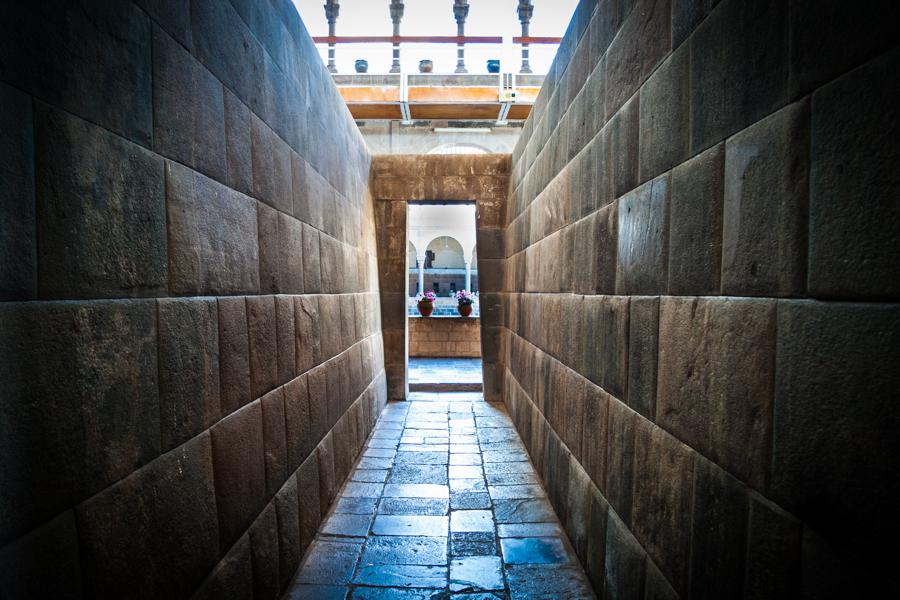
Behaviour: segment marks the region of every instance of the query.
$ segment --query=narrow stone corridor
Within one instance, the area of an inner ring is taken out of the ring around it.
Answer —
[[[486,402],[480,393],[413,393],[409,402],[390,402],[384,410],[359,461],[312,545],[287,595],[289,599],[374,598],[509,598],[594,598],[591,587],[570,546],[504,405]]]

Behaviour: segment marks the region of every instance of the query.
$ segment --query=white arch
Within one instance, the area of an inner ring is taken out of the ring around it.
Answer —
[[[428,151],[427,154],[486,154],[490,153],[490,150],[480,145],[469,143],[445,143],[437,146]]]

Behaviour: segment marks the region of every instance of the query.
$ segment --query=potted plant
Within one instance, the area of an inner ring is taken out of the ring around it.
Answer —
[[[356,73],[367,73],[369,64],[367,60],[363,59],[357,59],[354,64]]]
[[[429,317],[432,313],[434,309],[434,303],[436,296],[434,292],[429,290],[419,294],[416,297],[418,310],[421,316],[425,317]]]
[[[431,73],[433,70],[433,61],[429,59],[424,59],[419,61],[419,69],[420,73]]]
[[[471,315],[473,309],[473,305],[477,297],[476,295],[463,289],[456,293],[455,297],[458,303],[458,312],[463,317],[467,317]]]
[[[487,62],[487,67],[488,73],[495,74],[500,72],[500,59],[488,59]]]

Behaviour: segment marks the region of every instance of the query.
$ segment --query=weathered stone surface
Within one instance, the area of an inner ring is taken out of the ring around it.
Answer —
[[[691,38],[691,153],[696,154],[760,119],[786,103],[788,98],[788,5],[779,0],[732,0],[722,2],[697,28]]]
[[[811,527],[804,527],[803,532],[799,596],[804,598],[885,597],[893,597],[900,593],[900,586],[885,573],[873,572],[865,559],[847,548],[830,541]]]
[[[900,309],[895,305],[826,304],[802,301],[780,301],[778,309],[778,333],[775,389],[775,422],[770,495],[773,500],[803,520],[828,528],[833,539],[845,540],[859,548],[867,547],[872,556],[890,556],[890,540],[900,529],[900,522],[890,507],[900,493],[896,476],[900,454],[896,432],[900,423],[893,407],[900,382],[896,365],[900,356]],[[878,448],[877,460],[872,458],[872,448]]]
[[[153,458],[160,452],[160,418],[157,385],[157,334],[155,301],[123,301],[60,303],[5,303],[0,306],[0,387],[4,390],[0,404],[0,437],[5,466],[0,473],[0,543],[7,542],[124,477]]]
[[[226,415],[246,404],[251,400],[251,382],[248,325],[245,297],[221,297],[217,299],[218,315],[219,376],[220,384],[220,405],[222,415]]]
[[[307,376],[307,382],[309,397],[309,408],[310,420],[313,443],[317,445],[325,436],[329,430],[331,425],[328,421],[327,372],[326,366],[322,365],[310,371]]]
[[[153,102],[154,128],[153,147],[156,152],[193,168],[219,181],[226,181],[226,169],[225,107],[222,84],[179,44],[156,26],[153,30]]]
[[[782,510],[759,497],[751,496],[750,503],[746,572],[744,587],[744,598],[759,600],[767,598],[789,598],[797,596],[800,570],[802,530],[802,524]]]
[[[311,226],[303,222],[302,229],[302,260],[303,288],[306,293],[317,293],[321,291],[320,248],[320,232]]]
[[[767,300],[737,299],[706,299],[665,297],[660,302],[659,362],[656,414],[658,424],[756,489],[764,489],[768,477],[769,451],[772,428],[772,393],[774,376],[775,326],[775,302]]]
[[[616,515],[613,511],[608,511],[606,530],[605,565],[604,574],[604,598],[624,599],[636,597],[643,597],[643,588],[646,560],[646,556],[638,543],[629,531],[627,527]]]
[[[263,436],[265,459],[265,470],[266,492],[267,496],[271,497],[279,490],[291,471],[289,465],[286,429],[285,391],[283,387],[279,387],[265,395],[260,400],[262,414]]]
[[[611,399],[607,393],[597,386],[587,384],[584,412],[582,445],[580,452],[580,461],[588,475],[597,487],[604,491],[606,484],[607,441],[609,422],[609,404]]]
[[[663,58],[667,55],[672,47],[671,34],[671,9],[670,0],[634,0],[634,5],[608,49],[606,68],[606,114],[609,119],[637,90]]]
[[[34,152],[32,102],[30,97],[4,84],[0,84],[0,233],[0,300],[31,299],[36,295],[37,275]]]
[[[722,248],[722,225],[724,194],[725,144],[719,144],[675,168],[672,173],[672,187],[670,201],[668,276],[668,292],[673,295],[689,294],[702,295],[717,295],[720,290],[720,283]]]
[[[608,204],[636,187],[638,182],[639,148],[639,98],[633,97],[611,118],[602,132],[602,146],[605,153],[603,170],[609,183],[605,188],[608,195],[604,197],[598,196],[598,205],[602,206]],[[598,189],[599,194],[604,189]]]
[[[900,294],[900,279],[896,275],[896,258],[900,253],[900,219],[896,201],[900,187],[898,172],[891,166],[897,162],[896,140],[900,132],[899,101],[897,87],[890,84],[892,76],[900,67],[900,51],[895,50],[824,87],[813,95],[810,191],[809,262],[809,291],[813,296],[868,299],[877,298],[897,298]],[[844,10],[834,8],[830,2],[827,11]],[[856,26],[860,21],[852,20],[847,26]]]
[[[690,57],[688,45],[673,52],[650,77],[641,89],[639,114],[640,124],[640,152],[639,181],[644,182],[681,163],[689,156],[690,136]]]
[[[749,502],[748,489],[715,465],[704,459],[698,459],[697,464],[694,492],[693,521],[691,539],[691,597],[712,598],[742,597],[746,561]]]
[[[628,325],[628,349],[627,366],[628,370],[627,389],[627,403],[631,408],[651,421],[655,419],[656,405],[657,364],[659,337],[659,298],[631,296],[630,301],[630,311]]]
[[[251,112],[227,87],[224,91],[224,115],[226,170],[226,183],[232,188],[248,195],[253,195],[253,181],[251,143]]]
[[[149,146],[152,138],[151,25],[146,15],[134,5],[119,6],[114,3],[96,2],[74,3],[57,0],[48,4],[6,3],[0,16],[0,62],[4,64],[3,79],[16,87],[141,145]]]
[[[278,385],[277,333],[276,305],[274,296],[248,296],[246,299],[249,340],[249,358],[252,398],[258,398]]]
[[[170,292],[177,294],[195,294],[256,292],[260,286],[256,204],[254,200],[178,164],[166,162],[166,174]]]
[[[251,146],[254,196],[276,209],[287,214],[293,214],[293,201],[290,147],[256,115],[251,115]]]
[[[211,429],[212,454],[215,477],[215,498],[218,516],[220,543],[222,547],[229,547],[250,525],[265,505],[266,491],[266,469],[261,405],[258,400],[222,420]]]
[[[670,184],[668,175],[663,175],[621,198],[618,203],[618,216],[616,294],[651,294],[665,292],[667,281],[669,234],[669,208]]]
[[[292,177],[293,211],[294,216],[304,222],[319,229],[323,227],[325,210],[334,196],[334,192],[326,180],[310,165],[297,154],[292,153]]]
[[[279,564],[280,579],[282,588],[286,587],[300,563],[303,552],[300,543],[300,525],[298,503],[298,488],[296,476],[291,476],[275,497],[275,502],[278,526]]]
[[[728,139],[725,148],[725,180],[722,255],[722,292],[732,295],[790,296],[802,294],[805,288],[809,178],[809,103],[802,101],[787,107]]]
[[[96,126],[69,114],[39,103],[35,107],[35,162],[40,296],[50,298],[79,298],[159,295],[165,291],[167,275],[163,161],[159,157]]]
[[[79,558],[78,535],[73,511],[69,510],[0,550],[0,586],[7,598],[54,598],[79,599],[83,597],[81,570]]]
[[[646,561],[644,586],[644,600],[678,600],[681,596],[673,589],[671,584],[662,573],[652,560]]]
[[[220,373],[218,333],[218,313],[216,299],[163,299],[158,301],[159,346],[158,359],[162,450],[167,451],[208,428],[220,418]]]
[[[615,293],[617,260],[618,236],[618,202],[601,209],[589,217],[586,222],[581,220],[576,226],[576,235],[575,242],[576,248],[582,249],[589,258],[585,275],[580,281],[585,285],[576,287],[579,292],[609,294]]]
[[[628,378],[628,364],[629,344],[628,340],[629,298],[616,296],[586,296],[584,300],[585,321],[584,325],[586,338],[585,347],[585,362],[589,379],[617,398],[625,398],[625,388]]]
[[[333,438],[330,431],[323,439],[317,448],[316,455],[318,466],[319,497],[320,515],[326,515],[337,490],[337,483],[335,479]]]
[[[321,362],[319,307],[319,296],[294,296],[296,339],[295,349],[296,367],[296,374],[304,373]]]
[[[691,543],[690,532],[692,520],[691,510],[693,502],[695,454],[686,446],[660,428],[640,417],[635,417],[633,506],[631,515],[632,529],[636,537],[676,590],[686,592],[688,585],[688,565],[691,554]]]
[[[313,438],[313,425],[311,421],[307,376],[303,375],[293,380],[284,386],[285,404],[285,419],[288,465],[288,472],[294,472],[310,453],[318,440]]]
[[[85,502],[76,508],[85,587],[97,598],[118,598],[134,595],[137,591],[148,597],[186,597],[194,590],[218,560],[220,545],[216,515],[217,499],[214,491],[210,436],[203,433]]]
[[[341,350],[342,341],[341,330],[340,296],[335,295],[321,295],[319,298],[319,328],[321,348],[321,356],[323,360],[336,356]]]
[[[249,538],[246,534],[234,545],[228,553],[218,564],[209,576],[191,598],[195,600],[223,600],[231,598],[240,599],[249,599],[254,597],[254,580],[252,570],[252,556]]]
[[[248,531],[250,546],[253,577],[253,597],[257,599],[276,600],[279,596],[280,588],[278,526],[275,503],[271,502],[262,512]]]
[[[678,48],[684,42],[709,13],[721,0],[672,0],[672,48]]]
[[[190,6],[188,0],[135,0],[135,4],[141,8],[157,23],[186,48],[190,49],[193,45],[190,27]]]

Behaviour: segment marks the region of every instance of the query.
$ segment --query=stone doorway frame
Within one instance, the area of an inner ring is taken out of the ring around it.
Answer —
[[[506,222],[511,157],[507,154],[482,154],[478,155],[378,155],[373,157],[371,187],[373,191],[384,356],[389,400],[406,400],[408,395],[408,329],[406,316],[408,275],[407,254],[407,216],[409,202],[474,202],[476,207],[477,270],[479,275],[481,344],[484,393],[487,400],[500,400],[503,315],[502,293],[505,277],[504,229]]]

